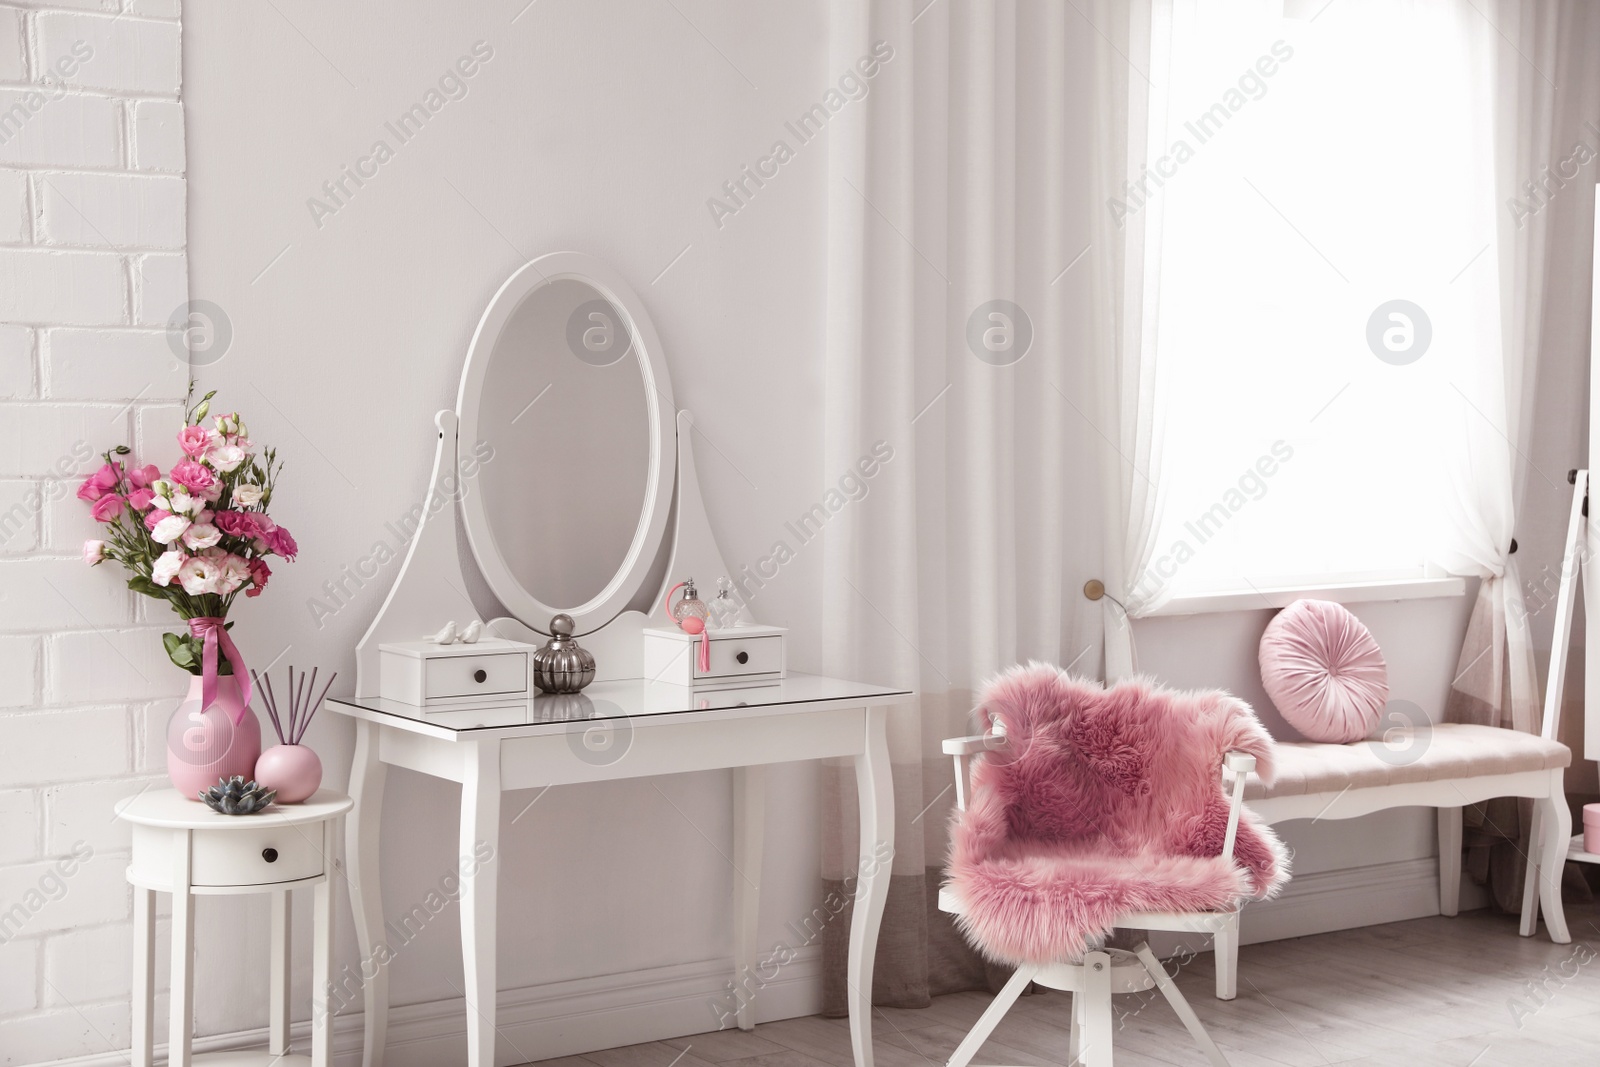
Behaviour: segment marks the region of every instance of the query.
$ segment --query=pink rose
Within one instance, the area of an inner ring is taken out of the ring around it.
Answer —
[[[186,459],[173,466],[170,476],[171,480],[194,492],[202,492],[216,484],[215,475],[201,463]]]
[[[91,565],[95,565],[102,561],[106,556],[107,543],[103,540],[86,540],[82,547],[82,556],[85,563]]]
[[[146,488],[162,477],[159,468],[153,464],[148,464],[142,467],[135,467],[128,470],[127,474],[130,485],[136,489]]]
[[[296,557],[298,550],[297,544],[287,529],[281,526],[276,526],[264,536],[270,549],[273,553],[292,561]]]
[[[213,525],[196,522],[185,529],[181,535],[183,544],[192,550],[197,551],[210,548],[217,545],[221,537],[221,532]]]
[[[84,481],[77,492],[78,499],[89,501],[97,501],[107,492],[114,488],[121,481],[122,473],[120,464],[107,463]]]
[[[247,562],[244,558],[234,554],[223,552],[218,556],[211,553],[222,551],[213,549],[207,553],[217,566],[217,592],[224,596],[233,594],[252,577]]]
[[[114,520],[120,516],[123,510],[124,502],[120,495],[113,493],[107,493],[95,501],[92,506],[92,516],[98,522],[106,523]]]
[[[185,592],[192,596],[216,593],[220,568],[214,560],[194,555],[183,561],[177,572],[177,578]]]
[[[243,539],[253,539],[261,535],[261,529],[256,516],[250,513],[227,510],[216,511],[212,523],[225,534]]]
[[[203,455],[211,446],[212,433],[203,427],[196,425],[183,427],[177,436],[180,447],[187,456],[196,457]]]
[[[148,513],[144,518],[143,523],[147,530],[153,531],[158,524],[163,520],[172,517],[171,512],[157,508]]]
[[[144,511],[150,507],[154,497],[153,491],[145,486],[131,491],[126,498],[128,505],[137,511]]]
[[[258,597],[266,586],[271,574],[270,570],[264,560],[258,559],[252,559],[248,561],[248,566],[252,587],[246,591],[246,597]]]
[[[161,544],[168,545],[179,539],[191,524],[188,518],[175,515],[169,515],[165,518],[157,522],[150,532],[152,539]]]
[[[156,585],[166,587],[177,576],[181,566],[187,557],[182,551],[174,549],[166,552],[156,559],[152,566],[151,582]]]

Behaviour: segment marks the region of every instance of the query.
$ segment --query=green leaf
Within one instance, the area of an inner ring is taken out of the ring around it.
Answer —
[[[168,655],[172,657],[175,651],[184,640],[180,635],[173,633],[163,633],[162,638],[163,644]]]
[[[127,585],[130,590],[157,599],[167,600],[168,596],[163,588],[155,585],[147,578],[141,575],[128,578]]]

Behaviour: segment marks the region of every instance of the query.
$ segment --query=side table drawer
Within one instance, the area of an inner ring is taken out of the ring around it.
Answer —
[[[230,829],[224,832],[203,832],[194,834],[192,883],[197,886],[226,886],[268,884],[314,877],[324,873],[321,826],[291,826],[254,829]]]

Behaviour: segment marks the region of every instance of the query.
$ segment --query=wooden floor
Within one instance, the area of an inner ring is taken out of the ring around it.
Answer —
[[[1204,953],[1181,967],[1177,982],[1234,1067],[1320,1067],[1331,1064],[1372,1067],[1593,1067],[1600,1064],[1600,907],[1568,908],[1573,944],[1557,947],[1544,936],[1519,938],[1514,919],[1481,911],[1245,947],[1241,950],[1239,998],[1223,1003],[1212,997],[1212,955]],[[551,1067],[853,1067],[846,1021],[812,1017],[759,1025],[752,1035],[732,1030],[545,1061]],[[940,1067],[989,1001],[987,994],[963,993],[939,998],[926,1010],[880,1009],[874,1019],[876,1067]],[[1023,1067],[1064,1067],[1069,994],[1048,992],[1022,997],[975,1062]],[[1116,998],[1123,1025],[1116,1036],[1117,1067],[1164,1067],[1207,1064],[1164,1001],[1153,992]]]

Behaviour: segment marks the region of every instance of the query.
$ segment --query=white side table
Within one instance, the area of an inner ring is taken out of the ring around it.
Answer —
[[[272,807],[250,816],[224,816],[172,789],[151,790],[117,804],[117,817],[132,823],[132,856],[126,877],[134,887],[134,947],[132,1043],[133,1067],[151,1067],[153,1054],[155,892],[172,892],[169,1067],[189,1067],[196,1062],[192,1052],[194,900],[195,896],[268,893],[272,898],[269,1050],[255,1059],[235,1053],[220,1054],[230,1066],[331,1067],[331,1021],[325,1017],[325,995],[331,977],[332,927],[329,878],[342,817],[353,806],[350,797],[324,788],[302,804]],[[321,1006],[313,996],[311,1056],[289,1056],[290,890],[313,886],[314,906],[313,990],[324,994]]]

